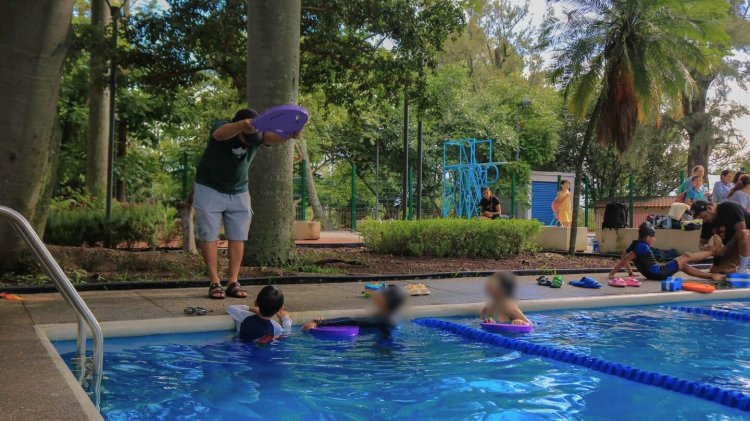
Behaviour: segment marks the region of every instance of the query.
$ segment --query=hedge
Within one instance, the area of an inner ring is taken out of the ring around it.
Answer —
[[[372,252],[404,256],[461,257],[474,257],[495,258],[517,254],[523,251],[534,251],[538,248],[535,239],[543,226],[539,221],[519,219],[505,220],[449,219],[425,219],[414,221],[386,221],[364,220],[360,230],[366,245]]]
[[[157,247],[160,241],[167,239],[175,234],[175,222],[176,210],[157,203],[123,204],[113,201],[110,228],[111,240],[113,244],[120,244],[124,243],[131,246],[139,242],[145,242],[151,247]],[[73,246],[101,244],[106,237],[104,207],[99,204],[81,204],[70,201],[55,203],[50,209],[44,235],[44,241],[50,244]]]

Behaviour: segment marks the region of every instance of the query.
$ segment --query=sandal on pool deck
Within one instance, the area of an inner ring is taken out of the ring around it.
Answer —
[[[226,291],[226,295],[230,297],[237,298],[247,298],[248,293],[242,288],[239,282],[235,281],[227,284]]]
[[[639,287],[643,284],[639,280],[633,277],[628,277],[623,279],[626,284],[625,286],[630,287]]]
[[[595,280],[589,277],[582,277],[580,281],[572,281],[571,280],[570,285],[583,288],[596,289],[601,288],[601,284]]]
[[[214,299],[225,299],[226,297],[226,293],[219,283],[215,283],[210,285],[208,293],[209,298]]]
[[[627,286],[627,284],[625,280],[621,278],[617,277],[616,277],[609,280],[608,285],[609,285],[613,287],[623,288]]]

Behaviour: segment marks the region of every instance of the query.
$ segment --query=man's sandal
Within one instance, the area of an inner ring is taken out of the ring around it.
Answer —
[[[241,286],[239,283],[235,281],[228,284],[226,290],[226,295],[235,298],[246,298],[248,294]]]
[[[219,283],[215,283],[210,285],[208,293],[209,298],[214,299],[225,299],[226,297],[226,293]]]

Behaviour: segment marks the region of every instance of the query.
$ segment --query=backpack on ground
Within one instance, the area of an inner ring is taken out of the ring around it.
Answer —
[[[606,204],[602,226],[603,229],[615,229],[624,228],[628,226],[627,222],[628,218],[628,208],[623,202],[611,202]]]

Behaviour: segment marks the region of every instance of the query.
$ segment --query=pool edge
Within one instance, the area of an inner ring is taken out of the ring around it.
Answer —
[[[53,363],[63,377],[63,378],[76,397],[87,419],[91,421],[104,421],[103,416],[83,389],[73,374],[73,373],[64,361],[46,334],[45,330],[35,325],[35,331],[42,344]]]

